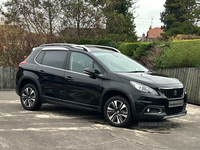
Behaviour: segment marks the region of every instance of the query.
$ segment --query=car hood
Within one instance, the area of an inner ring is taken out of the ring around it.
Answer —
[[[154,73],[116,73],[117,76],[124,79],[141,83],[154,88],[182,88],[183,86],[183,85],[178,79],[165,76],[160,74]]]

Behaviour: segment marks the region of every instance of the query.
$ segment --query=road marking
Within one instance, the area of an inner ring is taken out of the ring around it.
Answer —
[[[37,114],[33,117],[43,119],[51,118],[54,119],[74,119],[79,117],[71,117],[63,115],[64,116],[60,115],[48,114]]]
[[[20,104],[20,100],[0,100],[0,103],[6,104],[11,103],[15,103]]]
[[[86,131],[99,130],[99,126],[101,129],[108,130],[113,130],[112,127],[111,127],[104,125],[94,125],[91,127],[55,127],[39,128],[28,128],[22,129],[24,128],[12,129],[0,129],[0,132],[13,132],[11,131],[18,132],[28,131],[43,132],[50,132],[65,131]]]

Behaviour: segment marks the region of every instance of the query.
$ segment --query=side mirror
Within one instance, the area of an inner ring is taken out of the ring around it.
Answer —
[[[92,68],[85,68],[84,71],[84,73],[89,75],[91,77],[96,77],[97,76],[95,70]]]

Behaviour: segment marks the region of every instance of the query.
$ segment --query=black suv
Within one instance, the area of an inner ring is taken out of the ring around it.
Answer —
[[[177,79],[162,76],[150,71],[139,63],[120,53],[120,51],[114,48],[110,47],[95,45],[81,45],[56,43],[43,45],[34,49],[27,59],[19,64],[19,69],[16,76],[16,93],[20,96],[22,106],[28,110],[36,110],[40,108],[43,103],[53,103],[81,109],[95,110],[103,113],[106,119],[111,125],[118,126],[127,126],[133,118],[138,119],[165,119],[175,117],[183,116],[187,113],[186,109],[187,96],[182,83]]]

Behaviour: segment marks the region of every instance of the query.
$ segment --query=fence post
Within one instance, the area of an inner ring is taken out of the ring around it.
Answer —
[[[4,88],[3,87],[3,70],[2,72],[3,68],[4,67],[0,66],[0,89]]]

